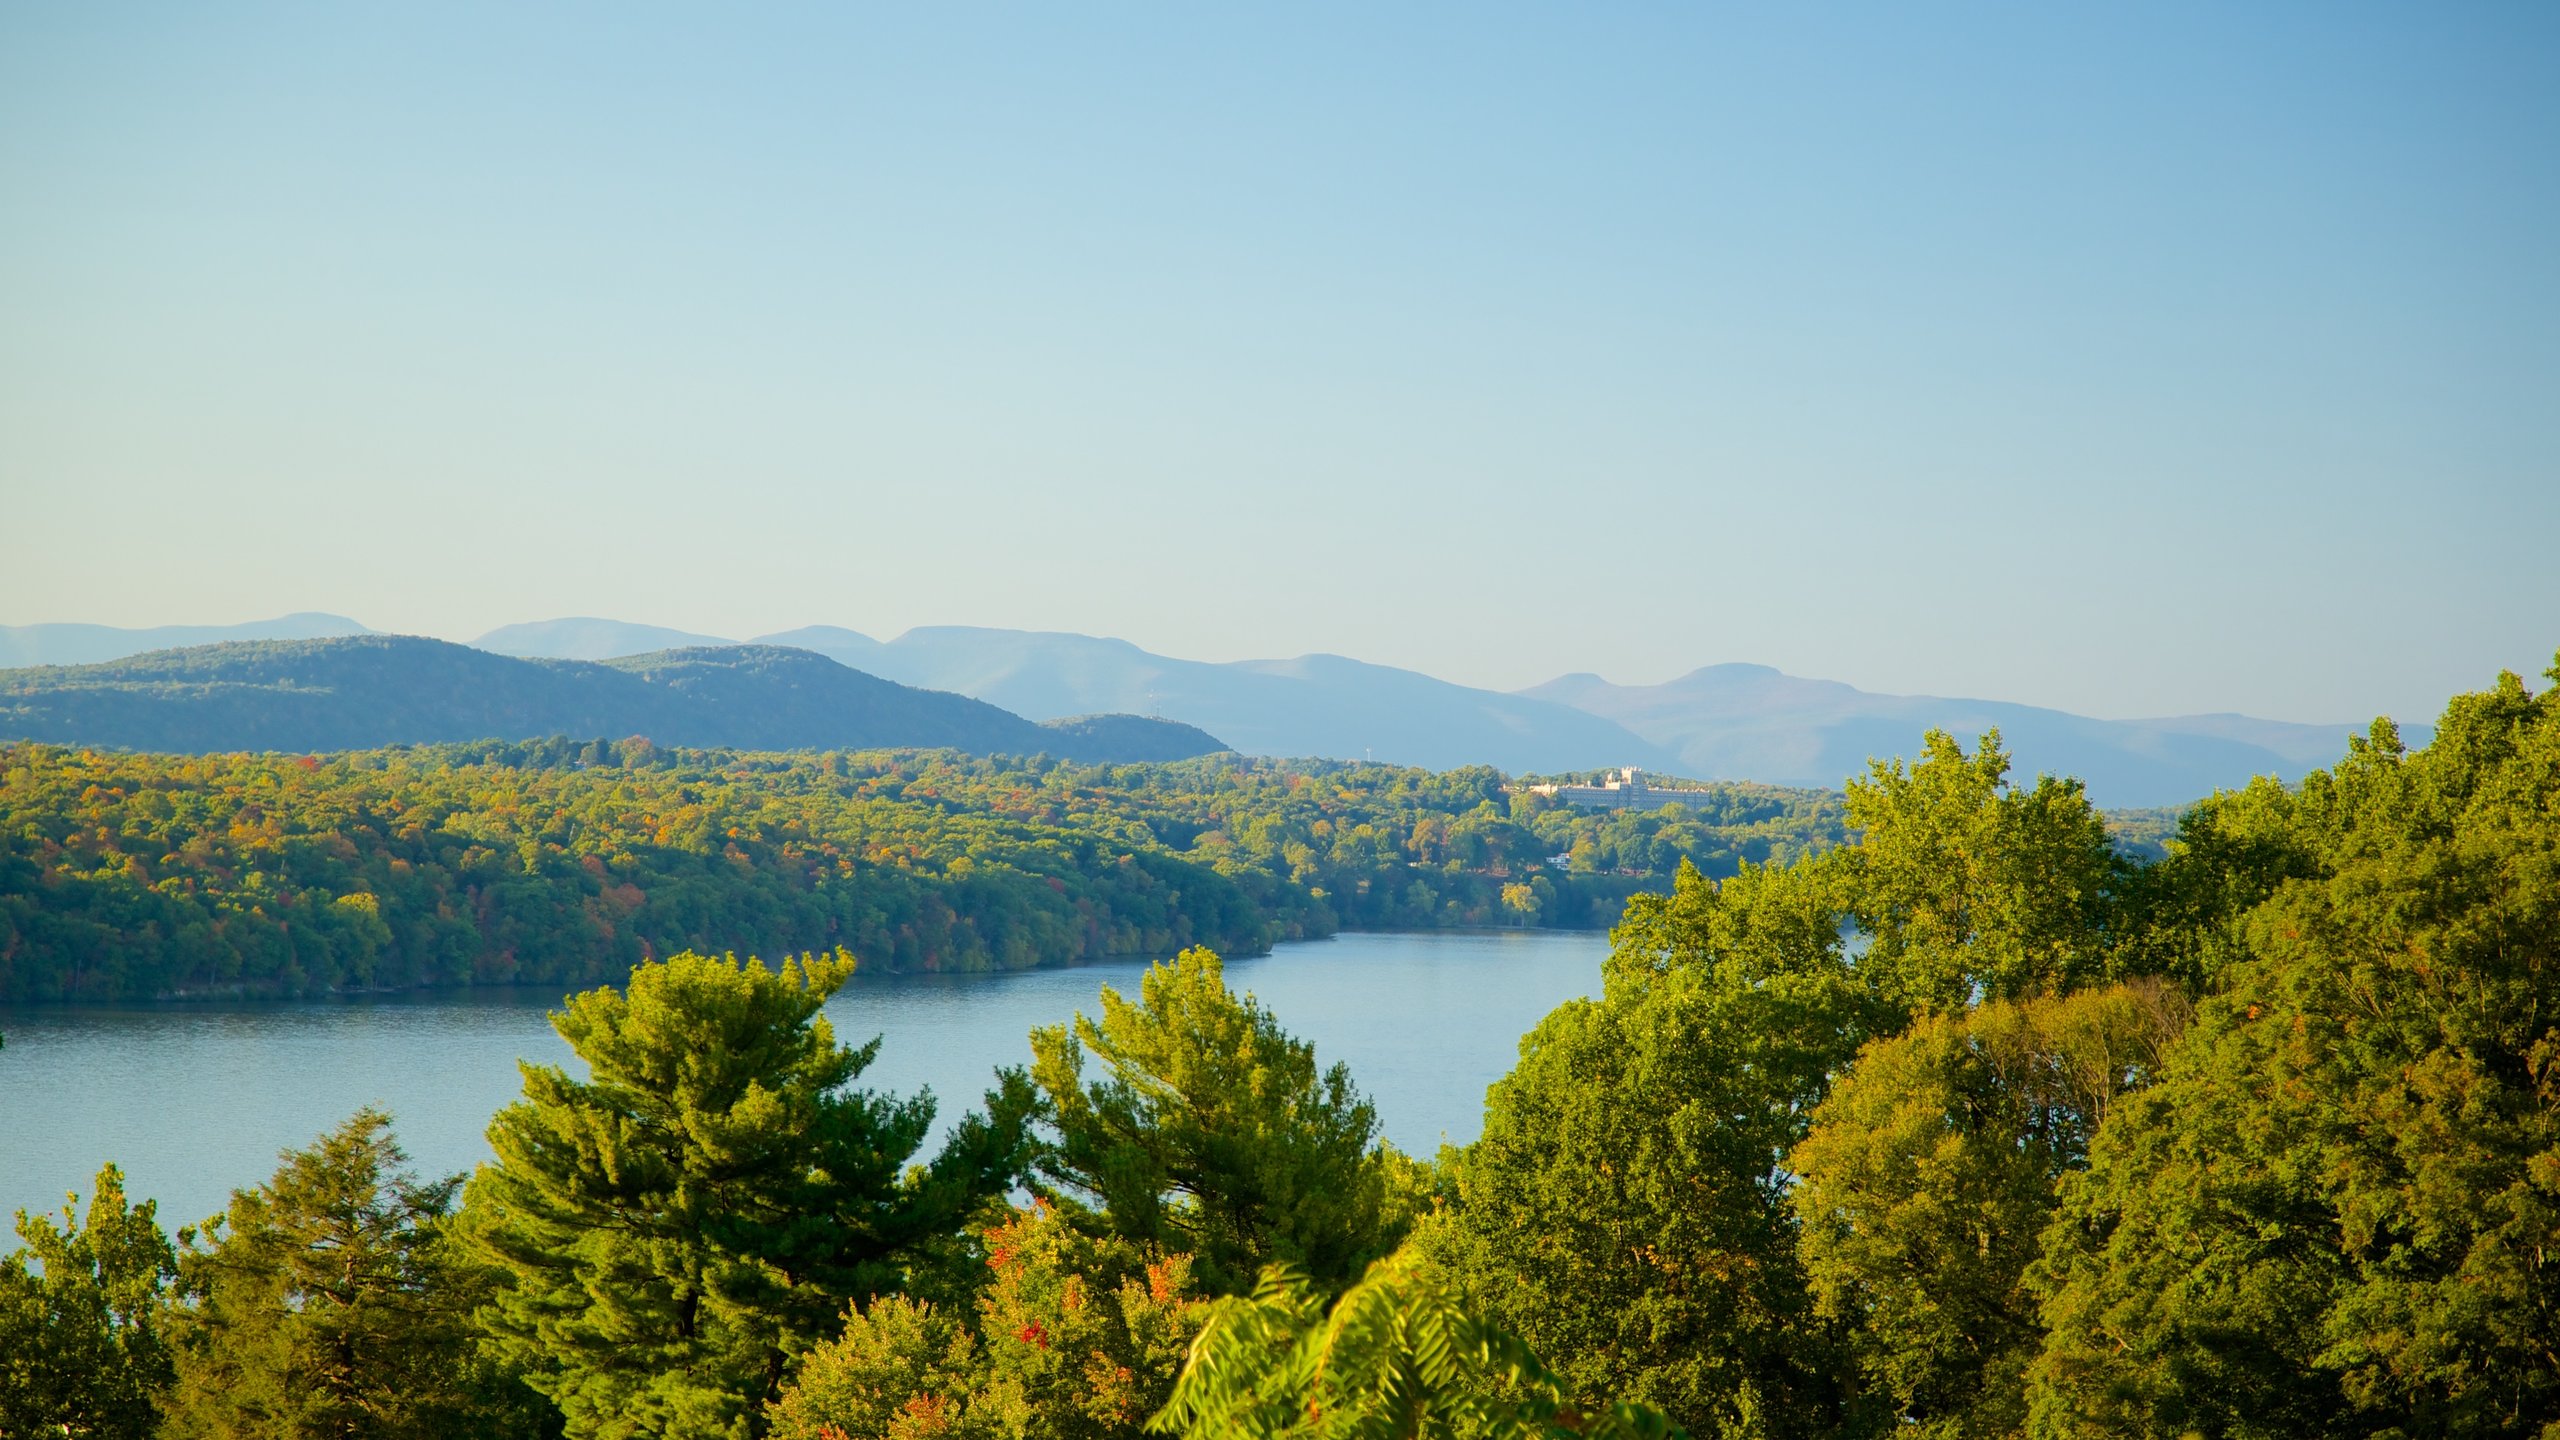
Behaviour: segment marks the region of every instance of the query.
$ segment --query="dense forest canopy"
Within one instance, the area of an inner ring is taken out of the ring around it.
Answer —
[[[26,745],[0,747],[0,1000],[518,983],[573,985],[616,979],[635,962],[688,949],[777,953],[844,946],[881,969],[987,969],[1176,950],[1198,942],[1241,953],[1338,929],[1513,924],[1604,926],[1637,888],[1664,885],[1684,861],[1713,875],[1834,845],[1844,834],[1838,797],[1738,784],[1701,788],[1694,806],[1596,815],[1506,790],[1500,773],[1218,757],[1156,765],[1094,765],[923,752],[741,753],[666,749],[641,741],[549,741],[293,756],[156,757]]]
[[[2452,703],[2428,748],[2409,753],[2386,721],[2296,790],[2267,781],[2196,806],[2153,858],[2116,847],[2076,781],[2013,782],[2003,752],[1932,733],[1917,764],[1878,764],[1847,789],[1844,839],[1629,897],[1596,995],[1557,1007],[1489,1092],[1482,1138],[1426,1161],[1384,1145],[1361,1090],[1194,948],[1070,1025],[1042,1030],[928,1157],[934,1098],[882,1096],[857,1083],[879,1047],[839,1045],[820,1009],[854,964],[842,950],[782,965],[678,953],[568,1001],[552,1020],[587,1072],[531,1065],[469,1182],[408,1175],[384,1116],[364,1110],[174,1243],[105,1167],[88,1213],[19,1220],[25,1248],[0,1263],[0,1435],[445,1435],[708,1440],[1587,1437],[1761,1440],[2560,1436],[2560,694],[2510,677]],[[1328,874],[1283,876],[1250,833],[1326,801],[1471,782],[1402,772],[1147,772],[1153,820],[1107,785],[923,757],[877,757],[833,773],[821,758],[765,762],[898,791],[900,804],[995,824],[1142,828],[1179,863],[1297,885],[1310,905]],[[748,758],[673,760],[694,787]],[[1594,822],[1499,810],[1487,825]],[[593,775],[511,757],[529,778]],[[446,755],[449,774],[504,763]]]

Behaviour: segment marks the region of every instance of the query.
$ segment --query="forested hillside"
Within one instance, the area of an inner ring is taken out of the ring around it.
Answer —
[[[1137,716],[1091,717],[1068,726],[1045,726],[967,696],[897,685],[804,650],[767,646],[723,646],[663,651],[599,663],[515,658],[421,637],[369,635],[339,639],[233,643],[152,653],[113,663],[0,671],[0,737],[180,753],[331,750],[557,734],[644,736],[660,744],[757,748],[946,747],[979,753],[1052,754],[1093,761],[1166,760],[1221,751],[1223,742],[1191,726]]]
[[[302,993],[344,988],[613,981],[638,960],[687,948],[775,953],[843,946],[886,969],[1008,968],[1210,944],[1240,952],[1341,928],[1503,924],[1604,925],[1637,888],[1663,885],[1684,860],[1714,874],[1831,845],[1842,836],[1838,797],[1733,784],[1699,791],[1699,806],[1595,816],[1504,793],[1499,773],[1212,758],[1167,765],[1103,765],[894,752],[770,754],[673,750],[644,742],[550,741],[298,756],[151,757],[26,745],[0,748],[0,998],[122,998],[211,991]]]
[[[1917,764],[1878,763],[1846,793],[1851,838],[1631,898],[1597,994],[1552,1011],[1489,1093],[1481,1138],[1425,1161],[1387,1147],[1363,1091],[1195,948],[1028,1044],[930,1154],[934,1100],[860,1088],[873,1046],[842,1046],[820,1008],[855,968],[842,952],[769,965],[677,954],[565,1002],[552,1021],[583,1067],[528,1065],[469,1182],[409,1175],[385,1115],[362,1109],[175,1243],[106,1165],[87,1211],[20,1221],[26,1248],[0,1261],[0,1430],[145,1438],[335,1432],[330,1417],[384,1416],[376,1433],[585,1440],[1514,1437],[1524,1440],[2109,1440],[2113,1437],[2526,1440],[2560,1431],[2560,690],[2531,695],[2513,678],[2455,702],[2421,752],[2384,722],[2296,791],[2266,781],[2194,807],[2155,861],[2128,861],[2075,781],[2013,782],[2005,754],[1930,734]],[[1385,770],[1314,775],[1209,762],[1131,776],[826,756],[792,797],[874,786],[923,813],[1031,815],[1135,849],[1189,826],[1189,850],[1321,868],[1313,826],[1448,814],[1475,780]],[[493,767],[652,795],[651,758],[563,753],[423,757],[477,783]],[[44,752],[22,757],[118,808],[167,787]],[[1475,809],[1436,843],[1492,856],[1557,815],[1507,820]],[[254,772],[235,788],[312,813],[353,784]],[[742,756],[670,764],[680,788],[755,770]],[[477,816],[563,798],[503,788]]]

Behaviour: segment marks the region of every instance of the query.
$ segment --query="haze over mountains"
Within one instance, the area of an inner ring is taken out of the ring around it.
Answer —
[[[812,652],[884,681],[981,700],[1021,723],[1081,716],[1164,716],[1250,754],[1374,759],[1441,769],[1484,763],[1515,773],[1551,773],[1630,764],[1671,774],[1831,788],[1864,769],[1868,756],[1910,755],[1924,730],[1941,727],[1968,741],[1997,726],[2022,776],[2042,771],[2080,776],[2100,804],[2115,807],[2178,805],[2264,773],[2290,779],[2336,759],[2360,724],[2304,725],[2229,714],[2112,721],[1995,700],[1875,694],[1748,664],[1712,665],[1658,686],[1626,686],[1575,673],[1514,694],[1459,685],[1414,672],[1331,655],[1216,663],[1160,656],[1123,641],[1067,633],[924,626],[885,642],[843,627],[815,626],[757,637],[750,644]],[[476,640],[477,651],[544,660],[616,661],[672,649],[738,645],[723,638],[590,616],[505,626]],[[181,633],[79,626],[0,627],[0,656],[100,647]],[[334,623],[369,634],[343,617],[293,616],[237,631]],[[185,627],[186,635],[214,637],[227,627]],[[1163,738],[1152,733],[1127,742],[1145,750]]]
[[[1747,775],[1775,783],[1837,786],[1842,776],[1863,773],[1869,755],[1909,755],[1927,729],[1944,729],[1969,742],[1996,727],[2022,776],[2041,771],[2077,776],[2101,804],[2128,808],[2179,804],[2266,773],[2291,779],[2340,758],[2352,727],[2303,725],[2226,715],[2104,721],[2039,707],[1974,699],[1871,694],[1840,683],[1789,676],[1764,665],[1713,665],[1655,686],[1619,686],[1587,673],[1564,676],[1524,692],[1614,719],[1675,753],[1683,773],[1720,777]]]
[[[1092,761],[1170,760],[1221,751],[1223,743],[1191,726],[1133,716],[1088,716],[1040,725],[974,698],[898,685],[805,651],[765,646],[689,648],[598,662],[517,658],[423,637],[369,635],[315,640],[240,642],[164,651],[88,666],[0,671],[0,737],[170,752],[319,751],[496,738],[645,736],[662,744],[760,749],[949,748],[984,754],[1050,754]]]
[[[0,668],[46,665],[82,665],[104,662],[159,650],[236,641],[308,639],[375,633],[360,623],[344,616],[315,612],[300,612],[269,620],[230,625],[180,625],[139,629],[75,623],[0,626]]]

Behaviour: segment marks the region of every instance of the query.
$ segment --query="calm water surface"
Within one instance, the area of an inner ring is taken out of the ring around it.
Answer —
[[[99,1163],[117,1161],[133,1194],[158,1200],[164,1228],[221,1210],[232,1188],[268,1178],[280,1149],[304,1144],[367,1102],[392,1112],[397,1134],[424,1174],[466,1169],[489,1155],[482,1135],[490,1114],[520,1093],[516,1061],[574,1063],[546,1020],[554,991],[323,1002],[0,1009],[0,1218],[17,1208],[58,1209],[67,1189],[87,1198]],[[1271,956],[1229,962],[1229,984],[1254,991],[1290,1031],[1316,1044],[1321,1064],[1343,1059],[1378,1108],[1386,1137],[1416,1154],[1478,1134],[1484,1089],[1514,1063],[1518,1038],[1561,1000],[1597,992],[1606,936],[1595,932],[1361,934],[1280,946]],[[930,1086],[947,1119],[976,1105],[997,1066],[1028,1062],[1027,1031],[1097,1010],[1100,985],[1134,992],[1143,961],[993,975],[859,977],[826,1007],[842,1041],[885,1039],[862,1084],[903,1094]],[[0,1252],[15,1245],[0,1226]]]

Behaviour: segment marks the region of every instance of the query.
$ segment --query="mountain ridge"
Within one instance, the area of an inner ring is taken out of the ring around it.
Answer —
[[[900,685],[807,651],[767,646],[694,647],[602,662],[511,657],[426,637],[367,635],[331,639],[238,642],[162,651],[94,665],[0,670],[0,737],[181,753],[232,751],[325,751],[479,739],[522,739],[559,734],[611,738],[641,734],[667,745],[756,749],[951,748],[983,753],[1048,754],[1097,761],[1166,760],[1223,750],[1223,743],[1192,725],[1125,715],[1072,727],[1046,727],[970,697]]]
[[[1324,653],[1277,660],[1206,662],[1163,657],[1117,638],[959,626],[914,627],[888,643],[840,627],[810,627],[758,637],[761,642],[800,644],[903,683],[968,693],[1028,716],[1050,718],[1097,710],[1157,714],[1202,726],[1245,754],[1375,760],[1442,770],[1482,764],[1517,773],[1633,764],[1652,769],[1673,769],[1676,757],[1610,720],[1542,700],[1460,686],[1417,672]]]
[[[1873,692],[1742,661],[1703,665],[1660,685],[1622,686],[1583,670],[1514,692],[1487,690],[1329,652],[1213,663],[1159,655],[1118,637],[972,626],[915,626],[886,641],[846,627],[815,624],[738,641],[584,615],[498,627],[476,643],[528,659],[579,659],[607,665],[676,648],[731,650],[767,645],[806,650],[883,681],[985,701],[1027,723],[1139,714],[1185,724],[1249,754],[1383,760],[1441,770],[1481,764],[1516,773],[1558,773],[1630,765],[1665,773],[1831,789],[1865,770],[1869,757],[1910,757],[1926,729],[1946,729],[1969,743],[1997,727],[2021,777],[2043,772],[2078,776],[2103,805],[2132,808],[2181,805],[2265,773],[2289,780],[2334,760],[2363,725],[2311,725],[2226,713],[2107,720],[2019,702]],[[0,638],[43,629],[87,631],[90,646],[178,631],[116,631],[108,627],[0,627]],[[311,614],[258,624],[357,622]]]
[[[671,628],[586,616],[577,616],[499,626],[467,642],[474,648],[522,658],[562,658],[600,661],[673,649],[728,646],[740,642]]]
[[[309,639],[377,633],[347,616],[306,610],[264,620],[228,625],[181,625],[133,628],[73,622],[0,627],[0,669],[47,665],[76,665],[108,662],[152,651],[234,641]]]
[[[1523,691],[1607,716],[1677,755],[1685,771],[1707,778],[1756,778],[1779,784],[1840,784],[1840,778],[1864,773],[1870,757],[1908,757],[1925,731],[1939,728],[1970,744],[1997,728],[2021,778],[2041,772],[2078,777],[2105,806],[2129,808],[2182,804],[2264,773],[2291,780],[2344,754],[2347,738],[2362,727],[2301,724],[2226,714],[2112,721],[2016,702],[1862,691],[1842,682],[1795,677],[1765,665],[1733,663],[1702,667],[1655,686],[1619,686],[1583,671]]]

